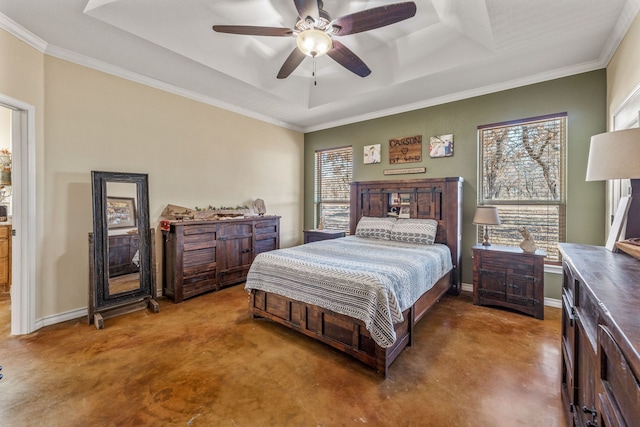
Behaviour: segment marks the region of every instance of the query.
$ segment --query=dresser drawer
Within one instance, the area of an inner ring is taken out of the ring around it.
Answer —
[[[640,419],[640,381],[631,368],[629,362],[616,342],[610,330],[605,326],[599,325],[598,330],[600,371],[600,376],[598,384],[598,398],[599,412],[606,426],[634,426]]]

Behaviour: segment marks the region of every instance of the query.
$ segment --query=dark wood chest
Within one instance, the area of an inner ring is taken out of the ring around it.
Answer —
[[[624,254],[613,253],[602,247],[563,243],[559,245],[563,261],[562,317],[562,378],[561,393],[569,424],[579,426],[636,426],[640,420],[640,261]]]
[[[504,307],[528,314],[540,319],[544,319],[544,262],[545,252],[540,250],[533,253],[524,253],[520,247],[491,246],[475,245],[473,249],[474,268],[473,281],[474,305],[490,305]]]
[[[253,259],[260,253],[279,248],[279,216],[265,216],[248,219],[235,219],[208,221],[171,221],[169,231],[163,231],[163,246],[164,250],[163,267],[163,293],[176,302],[241,282],[245,280]]]

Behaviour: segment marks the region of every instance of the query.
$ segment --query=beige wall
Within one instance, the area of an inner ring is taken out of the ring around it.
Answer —
[[[626,34],[607,67],[607,95],[608,117],[610,119],[612,115],[630,93],[640,85],[640,14],[638,14]]]
[[[0,56],[20,58],[13,69],[4,59],[0,67],[9,68],[10,76],[0,71],[0,93],[36,105],[38,148],[36,158],[38,223],[36,297],[36,318],[41,318],[85,307],[87,303],[88,261],[87,233],[92,230],[90,170],[149,173],[150,217],[154,228],[164,207],[169,203],[186,206],[229,205],[245,204],[258,197],[265,200],[268,214],[281,215],[281,246],[289,246],[301,242],[303,193],[303,134],[168,93],[45,55],[0,30]]]

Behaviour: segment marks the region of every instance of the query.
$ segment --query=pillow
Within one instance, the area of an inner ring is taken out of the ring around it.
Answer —
[[[434,244],[437,230],[437,221],[432,219],[400,219],[394,224],[390,234],[390,240],[405,242],[431,245]]]
[[[391,230],[396,220],[395,218],[379,217],[362,217],[358,223],[356,230],[355,235],[359,237],[369,238],[385,240],[389,240]]]

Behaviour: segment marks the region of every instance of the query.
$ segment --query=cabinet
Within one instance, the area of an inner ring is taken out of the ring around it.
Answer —
[[[473,273],[473,285],[474,305],[490,305],[504,307],[528,314],[540,319],[544,319],[544,263],[545,251],[539,250],[532,254],[524,252],[518,247],[492,246],[475,245],[472,249],[474,266]]]
[[[11,240],[12,224],[4,224],[0,226],[0,297],[9,296],[11,287],[11,262],[12,264],[11,254],[12,250],[11,245]]]
[[[333,239],[343,237],[347,234],[343,231],[335,230],[304,230],[304,244],[317,241]]]
[[[169,221],[169,230],[163,231],[163,293],[176,302],[244,281],[253,260],[259,253],[279,248],[279,216],[265,216],[249,219]]]
[[[640,262],[624,254],[613,253],[602,247],[563,243],[559,245],[563,260],[562,323],[561,355],[562,361],[561,396],[569,424],[579,426],[636,426],[640,418],[640,319],[637,313],[640,301]]]

